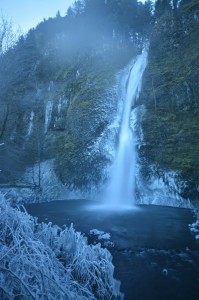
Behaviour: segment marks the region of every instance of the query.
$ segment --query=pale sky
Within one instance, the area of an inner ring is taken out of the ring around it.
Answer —
[[[25,32],[34,27],[44,19],[48,19],[50,17],[55,17],[58,9],[63,17],[66,14],[68,7],[76,1],[74,0],[0,0],[0,15],[3,15],[6,19],[10,20],[11,18],[14,27],[17,28],[19,25],[23,32]],[[146,0],[138,0],[144,3]]]
[[[66,13],[68,8],[75,0],[0,0],[0,13],[7,19],[12,20],[14,27],[20,26],[23,32],[25,32],[34,27],[45,18],[47,19],[50,17],[55,17],[56,13],[57,13],[58,9],[63,17]]]

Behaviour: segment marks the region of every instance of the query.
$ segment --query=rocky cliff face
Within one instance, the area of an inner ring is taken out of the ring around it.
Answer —
[[[149,63],[145,74],[140,102],[144,104],[146,108],[146,112],[142,119],[142,124],[144,135],[144,140],[139,152],[143,163],[142,171],[145,178],[149,178],[154,175],[154,170],[157,175],[172,171],[175,171],[175,182],[180,195],[185,198],[196,199],[199,197],[199,167],[198,163],[199,145],[199,124],[198,120],[199,112],[199,67],[198,63],[199,59],[199,35],[198,31],[199,23],[198,15],[199,9],[198,1],[182,1],[182,4],[176,12],[172,9],[165,11],[157,21],[151,39],[149,54]],[[155,165],[155,169],[146,167],[146,161],[148,166]]]
[[[20,188],[42,188],[41,176],[42,172],[40,168],[45,160],[53,159],[53,171],[62,184],[72,190],[79,189],[88,190],[97,185],[103,180],[102,174],[108,159],[99,148],[94,147],[112,119],[117,107],[117,100],[114,95],[114,86],[116,82],[116,74],[128,61],[130,56],[139,49],[131,44],[124,45],[117,41],[111,40],[97,49],[92,47],[81,53],[76,52],[65,57],[62,52],[63,48],[62,42],[66,39],[66,35],[60,36],[57,32],[51,38],[49,47],[49,37],[42,40],[42,27],[28,33],[28,37],[19,41],[15,51],[11,50],[0,58],[2,67],[9,63],[9,73],[6,82],[1,70],[0,75],[0,81],[4,84],[0,94],[2,103],[0,119],[1,156],[5,158],[4,163],[1,164],[0,182],[5,186],[16,186]],[[14,59],[14,66],[17,70],[22,67],[23,78],[19,79],[14,72],[10,60],[16,51],[17,55]],[[27,168],[37,165],[39,166],[25,182],[23,176]],[[25,55],[28,60],[20,64]],[[30,46],[31,52],[27,53]],[[59,48],[56,47],[59,42]],[[26,70],[26,76],[23,75]]]

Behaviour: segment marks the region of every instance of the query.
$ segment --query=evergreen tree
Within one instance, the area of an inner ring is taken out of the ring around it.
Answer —
[[[171,1],[169,0],[157,0],[155,4],[155,14],[156,18],[158,18],[167,13],[170,11],[171,11],[172,7],[171,6]]]

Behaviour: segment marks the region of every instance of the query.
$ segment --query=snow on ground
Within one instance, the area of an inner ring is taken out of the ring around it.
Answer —
[[[199,201],[195,201],[193,205],[194,207],[194,212],[197,219],[195,223],[194,221],[194,223],[190,224],[189,225],[190,230],[195,234],[195,238],[198,239],[199,239]]]
[[[103,231],[101,231],[97,229],[92,229],[91,231],[90,229],[90,234],[93,235],[99,236],[98,237],[98,239],[101,240],[109,240],[111,237],[110,233],[106,233]]]

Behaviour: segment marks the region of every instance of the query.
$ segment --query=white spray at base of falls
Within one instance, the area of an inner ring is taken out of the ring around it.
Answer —
[[[131,109],[139,95],[141,84],[142,76],[144,72],[147,62],[147,54],[145,51],[140,55],[139,55],[134,63],[130,65],[128,71],[124,75],[123,79],[121,83],[121,89],[123,101],[123,107],[121,117],[118,140],[118,145],[116,151],[115,159],[112,168],[110,183],[105,198],[106,206],[111,209],[120,208],[129,208],[133,207],[134,199],[135,172],[136,162],[135,139],[133,136],[132,131],[130,125],[130,121]]]

